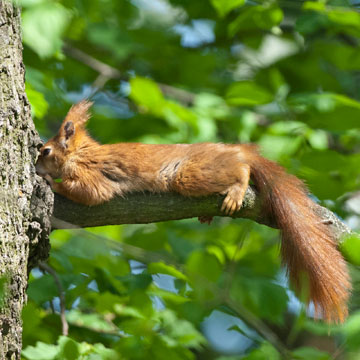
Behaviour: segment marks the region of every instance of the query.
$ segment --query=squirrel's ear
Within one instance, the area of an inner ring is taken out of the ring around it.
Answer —
[[[75,133],[75,127],[73,122],[71,121],[64,121],[64,122],[59,132],[59,143],[64,149],[68,148],[69,142],[69,140],[71,140]]]
[[[67,121],[64,125],[65,139],[67,140],[72,136],[75,134],[75,129],[74,125],[72,121]]]
[[[83,100],[78,103],[72,106],[69,111],[63,123],[65,127],[67,122],[72,122],[74,127],[78,127],[82,126],[87,122],[90,117],[90,113],[89,110],[93,103],[87,100]]]

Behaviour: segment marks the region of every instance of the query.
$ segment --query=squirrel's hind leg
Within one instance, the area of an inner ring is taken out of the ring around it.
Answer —
[[[243,199],[249,183],[250,177],[250,166],[242,163],[237,166],[237,169],[234,169],[239,177],[239,182],[237,182],[228,187],[227,189],[221,192],[222,195],[226,195],[222,205],[221,210],[227,215],[232,215],[236,212],[239,211],[242,205]]]

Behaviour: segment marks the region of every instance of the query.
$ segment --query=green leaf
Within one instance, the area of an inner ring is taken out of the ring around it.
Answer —
[[[306,1],[303,6],[303,9],[314,12],[312,15],[314,20],[317,17],[323,25],[328,28],[332,31],[344,32],[349,34],[353,36],[360,36],[360,14],[354,9],[350,7],[342,6],[326,6],[326,3],[322,2]],[[325,16],[327,21],[323,21]],[[319,15],[322,17],[321,19]]]
[[[292,135],[303,134],[306,130],[307,128],[305,124],[301,122],[293,121],[279,121],[275,123],[270,125],[269,128],[270,132],[275,135]]]
[[[360,68],[360,54],[358,50],[352,46],[346,44],[334,42],[330,42],[324,39],[323,41],[317,41],[314,45],[314,56],[320,57],[337,67],[341,70],[348,71],[355,71]]]
[[[335,131],[344,131],[353,128],[359,128],[360,108],[360,102],[343,95],[331,93],[313,94],[300,94],[289,97],[288,102],[290,107],[294,109],[298,114],[298,118],[308,122],[313,126]]]
[[[177,103],[167,99],[164,103],[163,111],[163,115],[165,119],[169,122],[169,124],[180,129],[184,126],[183,122],[191,124],[195,129],[197,128],[196,117],[194,113],[185,107],[184,107]]]
[[[27,291],[28,297],[40,305],[46,301],[52,300],[55,297],[59,296],[59,291],[56,285],[52,276],[47,274],[40,277],[30,282]]]
[[[114,307],[115,312],[120,316],[124,317],[128,317],[140,319],[144,319],[144,315],[137,309],[133,307],[125,306],[121,304],[115,304]]]
[[[122,359],[117,352],[116,353],[113,349],[109,349],[107,348],[102,344],[98,343],[92,346],[92,352],[94,356],[90,355],[87,360],[120,360]],[[84,349],[88,351],[85,351],[82,349],[81,353],[84,353],[85,356],[89,351],[86,349]],[[83,342],[81,345],[83,349],[84,347]],[[87,344],[85,343],[85,345],[89,345]]]
[[[42,119],[47,112],[48,108],[48,104],[45,99],[43,93],[40,92],[35,90],[29,82],[26,82],[25,87],[27,96],[31,105],[32,114],[33,118],[35,115],[38,119]]]
[[[245,0],[211,0],[212,5],[213,5],[220,17],[222,17],[226,16],[229,12],[238,7],[242,6],[245,2]]]
[[[228,104],[238,106],[251,106],[269,103],[273,100],[273,95],[269,91],[253,82],[249,81],[243,81],[231,85],[226,94],[226,99]]]
[[[131,88],[130,97],[133,100],[139,105],[143,107],[145,111],[150,111],[155,114],[161,115],[162,113],[165,102],[163,95],[160,89],[156,83],[150,79],[146,78],[139,77],[135,77],[130,80],[130,84]]]
[[[335,199],[346,192],[357,190],[359,186],[357,177],[358,173],[358,164],[360,160],[360,154],[344,155],[332,150],[326,150],[318,151],[315,150],[306,152],[303,156],[299,157],[302,165],[299,171],[301,178],[305,179],[310,188],[319,199]]]
[[[356,11],[352,11],[349,9],[340,9],[342,8],[334,9],[334,8],[328,11],[327,12],[328,18],[332,21],[338,24],[345,26],[353,27],[357,34],[360,29],[360,14]]]
[[[341,244],[341,249],[343,254],[344,254],[348,261],[357,266],[359,266],[360,264],[360,235],[354,233],[349,236],[347,236]]]
[[[26,359],[31,360],[51,360],[56,359],[59,352],[59,346],[55,345],[46,344],[41,342],[37,342],[35,347],[33,346],[29,346],[24,349],[23,348],[22,354]]]
[[[175,341],[176,344],[182,346],[187,346],[195,348],[199,348],[200,345],[205,343],[205,339],[192,323],[186,320],[178,319],[173,311],[165,310],[160,312],[158,316],[163,330],[168,337]]]
[[[235,331],[244,336],[245,337],[249,337],[249,334],[244,330],[237,325],[233,325],[226,330],[231,331]]]
[[[326,15],[324,14],[311,12],[309,13],[305,13],[299,16],[296,21],[296,27],[295,27],[298,32],[305,35],[309,35],[318,31],[324,28],[328,27],[328,26],[330,22]]]
[[[266,5],[261,5],[253,6],[249,7],[241,12],[239,16],[231,23],[229,24],[228,29],[229,36],[233,37],[238,33],[252,30],[255,32],[261,30],[261,29],[268,30],[280,24],[283,18],[283,12],[280,7],[274,6],[270,6]]]
[[[150,263],[148,266],[148,272],[151,274],[155,274],[160,273],[170,275],[176,278],[181,279],[186,281],[187,277],[182,273],[173,267],[162,262],[158,262],[156,263]]]
[[[301,144],[302,140],[301,136],[289,136],[281,135],[283,136],[273,135],[263,135],[258,142],[261,148],[263,154],[268,158],[274,160],[280,160],[284,156],[288,156],[294,154],[298,149]]]
[[[199,278],[203,280],[213,282],[217,281],[221,273],[221,267],[217,257],[211,254],[199,251],[194,251],[191,255],[187,262],[186,267],[187,272],[191,278]]]
[[[171,291],[169,291],[163,290],[155,286],[150,290],[149,291],[149,295],[156,296],[157,296],[162,299],[167,306],[171,307],[171,305],[176,305],[183,304],[189,301],[189,298],[184,296],[179,295]]]
[[[88,329],[92,329],[94,331],[102,331],[106,332],[117,331],[117,327],[110,322],[105,320],[101,315],[96,313],[90,314],[85,314],[78,310],[73,309],[66,313],[66,318],[69,323],[80,327],[84,327]]]
[[[218,295],[217,288],[214,284],[219,280],[222,272],[221,266],[216,256],[202,251],[194,251],[190,256],[186,264],[186,273],[189,279],[190,284],[193,289],[195,297],[199,302],[206,302],[212,299],[216,299]]]
[[[318,129],[320,130],[314,130],[310,131],[307,135],[307,138],[311,146],[315,149],[320,150],[324,150],[328,148],[328,144],[329,142],[327,133],[325,131]]]
[[[270,343],[266,342],[263,342],[260,347],[254,350],[248,355],[242,358],[244,360],[279,360],[281,359],[279,354],[276,350]]]
[[[270,8],[263,8],[260,10],[255,12],[254,16],[254,20],[257,25],[261,28],[264,29],[268,29],[272,28],[272,27],[280,24],[283,18],[283,12],[280,8],[276,7],[272,7]]]
[[[70,257],[90,260],[94,261],[95,259],[100,257],[101,255],[105,256],[109,254],[110,250],[107,245],[102,239],[98,239],[95,237],[85,237],[74,233],[70,241],[66,242],[61,248],[61,252],[62,252]]]
[[[286,291],[282,286],[272,283],[270,279],[266,279],[249,275],[246,277],[242,275],[232,282],[231,295],[234,301],[240,301],[256,315],[263,318],[263,317],[275,323],[281,323],[285,312],[288,299]]]
[[[75,360],[79,359],[79,354],[80,356],[79,349],[79,344],[72,339],[65,336],[61,336],[58,341],[60,350],[59,353],[58,358],[64,360]]]
[[[326,9],[326,5],[325,2],[317,1],[305,1],[303,5],[303,9],[306,10],[323,11]]]
[[[62,36],[70,20],[70,15],[69,11],[57,2],[46,2],[29,8],[24,11],[22,21],[24,43],[34,50],[42,58],[50,57],[61,50],[62,42]]]
[[[345,338],[346,343],[348,348],[352,350],[359,350],[359,342],[358,342],[360,331],[360,311],[356,310],[349,318],[345,324],[343,325],[341,333]]]
[[[112,56],[118,61],[123,61],[140,45],[134,42],[130,35],[128,31],[123,31],[119,28],[118,31],[114,31],[113,27],[105,22],[99,22],[90,24],[90,28],[86,28],[89,30],[87,36],[92,43],[92,44],[106,50],[111,51]],[[82,28],[85,25],[80,22],[78,25],[80,31],[83,31]],[[81,18],[79,19],[83,21],[87,19]],[[73,31],[74,24],[72,24],[72,29]]]
[[[305,360],[310,360],[308,359],[315,360],[331,360],[332,356],[329,354],[323,351],[321,351],[315,348],[307,347],[302,347],[292,352],[294,359]]]
[[[195,98],[194,105],[196,113],[201,116],[208,117],[214,117],[218,119],[226,119],[226,117],[230,115],[230,110],[224,99],[222,97],[212,94],[206,92],[198,94]]]

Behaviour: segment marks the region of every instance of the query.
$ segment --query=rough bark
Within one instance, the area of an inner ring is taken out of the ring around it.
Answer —
[[[0,0],[0,273],[1,281],[0,334],[0,359],[20,359],[22,331],[21,310],[26,301],[26,292],[28,273],[30,267],[36,264],[39,259],[47,257],[49,248],[47,237],[50,226],[49,217],[53,195],[35,173],[34,165],[40,140],[32,123],[29,104],[25,94],[24,75],[24,67],[22,61],[22,49],[20,29],[20,11],[13,6],[12,2],[5,0]],[[27,261],[31,255],[31,262]],[[40,185],[35,181],[39,179]]]
[[[52,223],[53,227],[58,229],[109,225],[150,223],[163,221],[184,219],[202,216],[225,216],[220,210],[224,197],[219,195],[200,198],[189,198],[173,193],[157,194],[135,193],[129,195],[124,198],[116,198],[108,202],[98,206],[91,207],[75,203],[57,194],[55,196],[54,213],[52,219]],[[232,216],[235,218],[247,218],[266,225],[276,228],[276,225],[269,215],[261,209],[262,200],[250,186],[246,193],[241,210]],[[340,241],[343,235],[350,233],[350,229],[344,224],[329,210],[323,207],[315,205],[316,210],[325,223],[329,225],[336,239]]]

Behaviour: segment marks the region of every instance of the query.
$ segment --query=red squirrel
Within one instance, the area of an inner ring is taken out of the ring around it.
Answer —
[[[244,195],[251,179],[263,200],[265,211],[269,211],[281,232],[281,249],[282,261],[286,265],[290,279],[296,290],[300,291],[302,286],[308,286],[309,300],[314,303],[316,314],[328,322],[343,322],[348,314],[347,303],[351,288],[347,267],[328,228],[314,211],[314,205],[303,182],[293,175],[287,174],[281,166],[260,156],[256,146],[252,144],[227,144],[215,143],[156,145],[137,143],[100,144],[89,136],[85,128],[86,123],[90,117],[89,109],[93,103],[86,101],[81,101],[70,109],[57,134],[40,149],[40,154],[36,167],[39,174],[47,179],[54,191],[76,202],[88,205],[97,205],[109,200],[115,196],[138,191],[163,192],[176,192],[185,196],[204,196],[216,193],[225,195],[221,210],[229,216],[241,208]],[[53,181],[60,177],[61,182]]]

